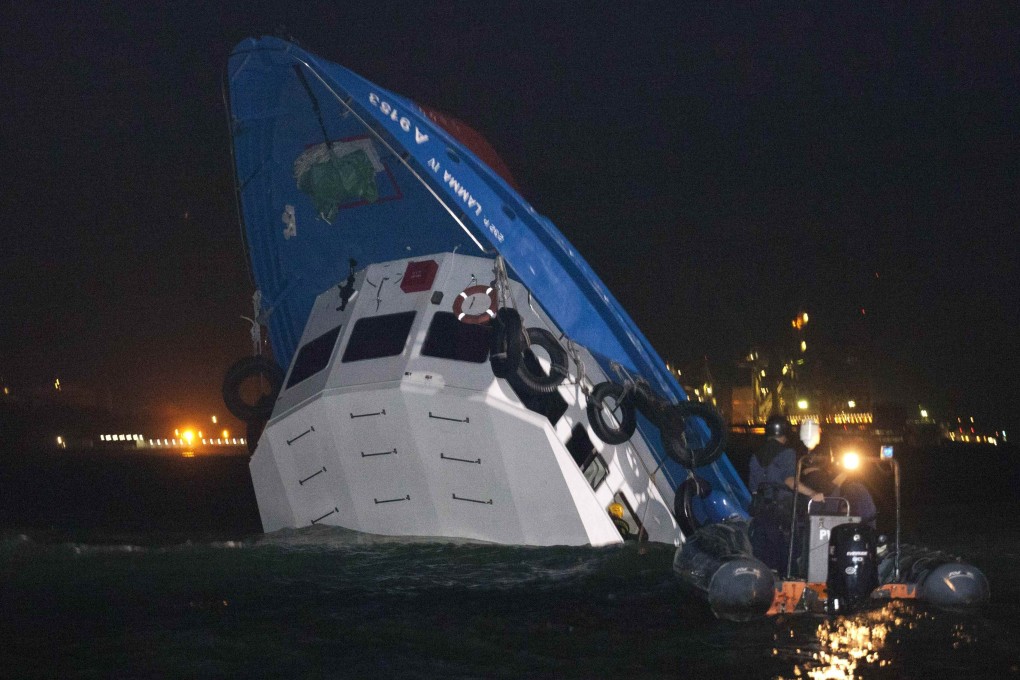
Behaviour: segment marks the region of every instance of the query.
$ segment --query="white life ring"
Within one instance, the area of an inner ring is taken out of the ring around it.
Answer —
[[[459,321],[470,324],[482,324],[487,323],[496,316],[496,310],[498,306],[496,291],[492,286],[474,285],[463,290],[455,299],[453,305],[453,312]]]

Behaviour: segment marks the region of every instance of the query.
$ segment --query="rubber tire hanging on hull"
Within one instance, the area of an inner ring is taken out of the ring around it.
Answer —
[[[268,416],[264,418],[248,420],[246,424],[246,444],[249,454],[253,454],[256,448],[268,421]],[[257,406],[261,411],[271,414],[275,399],[273,395],[265,394],[260,397]]]
[[[701,477],[690,476],[676,489],[674,501],[674,515],[685,537],[691,536],[701,525],[694,516],[693,507],[693,500],[695,495],[702,499],[706,498],[712,491],[711,483]]]
[[[271,416],[276,397],[279,393],[284,379],[284,372],[276,362],[263,356],[248,356],[239,360],[229,367],[224,378],[222,393],[225,405],[234,416],[244,421],[266,420]],[[254,404],[245,400],[241,393],[241,387],[244,381],[257,377],[266,381],[269,389],[262,393]]]
[[[519,314],[513,308],[503,307],[497,310],[490,341],[490,365],[495,377],[504,379],[516,372],[516,367],[520,362],[524,349],[523,323]]]
[[[707,403],[688,401],[679,403],[686,420],[692,417],[701,418],[709,432],[709,438],[703,447],[691,449],[695,467],[703,467],[711,464],[718,460],[724,452],[727,438],[726,426],[718,410]]]
[[[710,405],[700,402],[684,401],[666,407],[663,412],[663,421],[660,427],[660,434],[664,448],[669,456],[686,468],[691,470],[709,465],[720,458],[724,450],[726,435],[725,426],[719,413]],[[703,447],[693,447],[689,445],[686,432],[688,420],[693,417],[703,420],[709,432],[709,438]]]
[[[623,386],[610,381],[606,381],[596,385],[588,399],[586,410],[592,429],[601,440],[609,444],[622,444],[632,437],[636,428],[636,414],[633,402],[629,397],[624,397],[625,391]],[[616,409],[607,409],[615,414],[619,411],[616,425],[606,419],[606,406],[605,401],[608,397],[616,402]]]
[[[544,328],[536,327],[530,327],[525,330],[529,347],[537,346],[545,350],[549,357],[550,363],[550,369],[548,375],[533,372],[523,360],[523,354],[517,365],[516,374],[522,383],[531,391],[537,394],[547,394],[553,392],[563,381],[568,373],[568,367],[567,354],[553,334]]]
[[[525,388],[535,394],[547,394],[555,391],[568,374],[568,359],[567,354],[553,334],[542,328],[537,327],[523,328],[522,319],[516,310],[504,307],[497,310],[490,344],[490,365],[496,378],[508,378],[515,375]],[[551,367],[548,375],[533,372],[524,360],[524,354],[533,345],[545,350],[549,357]]]

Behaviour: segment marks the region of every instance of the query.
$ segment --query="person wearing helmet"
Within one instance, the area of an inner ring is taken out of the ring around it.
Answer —
[[[767,420],[765,428],[766,442],[752,457],[749,466],[749,487],[753,494],[750,538],[755,556],[771,568],[781,572],[785,571],[788,555],[792,506],[796,501],[795,491],[817,501],[824,500],[824,495],[796,478],[797,455],[790,440],[792,429],[788,420],[782,415],[773,415]]]
[[[766,443],[752,456],[749,469],[749,486],[752,492],[757,492],[763,484],[781,485],[819,501],[824,500],[824,495],[808,486],[802,481],[798,484],[796,478],[796,452],[790,440],[792,429],[788,420],[780,415],[772,415],[765,425]]]

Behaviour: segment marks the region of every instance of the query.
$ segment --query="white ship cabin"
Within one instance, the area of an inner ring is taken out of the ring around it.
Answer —
[[[606,545],[637,538],[677,545],[683,538],[672,513],[673,494],[639,431],[618,445],[604,443],[592,429],[585,407],[593,386],[610,379],[584,347],[570,346],[569,375],[548,392],[533,392],[514,377],[496,378],[490,363],[490,339],[497,302],[493,259],[447,253],[368,266],[353,277],[353,287],[340,282],[317,298],[270,418],[251,460],[250,468],[264,531],[323,524],[379,535],[466,539],[516,545]],[[503,278],[525,328],[544,328],[567,349],[567,342],[523,286]],[[523,357],[530,370],[549,375],[550,357],[534,343]]]

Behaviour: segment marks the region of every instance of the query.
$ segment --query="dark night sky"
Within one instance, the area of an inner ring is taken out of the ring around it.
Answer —
[[[600,3],[599,9],[494,10],[471,3],[201,3],[188,0],[157,10],[144,3],[6,3],[0,13],[2,197],[6,226],[0,257],[0,377],[23,391],[54,379],[87,388],[116,403],[198,418],[224,410],[217,394],[225,367],[249,350],[246,322],[251,291],[235,215],[228,139],[220,85],[229,49],[243,37],[284,28],[306,47],[392,90],[464,120],[484,134],[509,164],[525,197],[577,246],[665,358],[686,365],[706,354],[720,377],[751,344],[771,339],[799,309],[811,313],[810,343],[868,348],[878,398],[931,405],[939,416],[973,414],[995,428],[1020,426],[1020,240],[1016,232],[1020,189],[1020,20],[1007,3],[942,3],[924,11],[854,2],[839,9],[677,8],[670,3]]]

